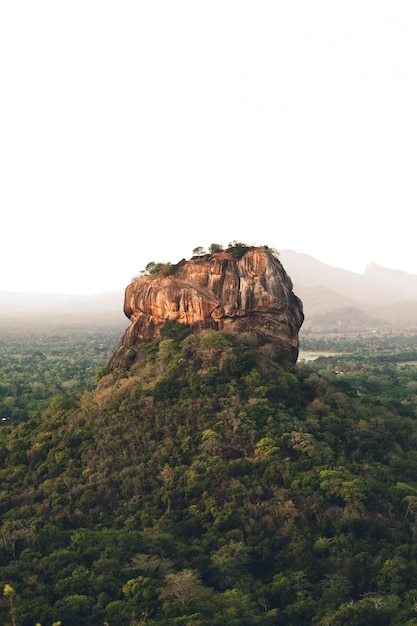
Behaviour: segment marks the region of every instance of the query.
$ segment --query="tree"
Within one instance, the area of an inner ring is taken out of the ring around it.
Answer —
[[[222,252],[224,249],[222,245],[216,243],[212,243],[209,247],[209,252],[212,254]]]
[[[4,588],[4,596],[8,598],[9,600],[10,610],[10,614],[12,621],[13,626],[16,626],[17,622],[16,621],[16,617],[14,603],[15,590],[14,589],[11,585],[7,584],[6,584]]]
[[[192,569],[185,569],[179,572],[165,575],[165,587],[161,592],[159,597],[164,600],[169,599],[177,601],[183,606],[192,604],[204,598],[207,594],[207,590],[202,583],[200,573]]]
[[[244,242],[233,241],[228,244],[228,251],[232,253],[233,258],[238,259],[240,259],[245,253],[248,247],[247,244],[243,243]]]

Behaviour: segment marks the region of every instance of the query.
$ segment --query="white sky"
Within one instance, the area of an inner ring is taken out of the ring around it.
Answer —
[[[0,207],[1,213],[0,290],[87,293],[122,289],[151,261],[173,261],[191,257],[193,247],[236,240],[311,254],[323,262],[362,273],[369,262],[417,274],[416,233],[417,165],[417,2],[413,0],[251,0],[117,0],[11,0],[0,3]]]

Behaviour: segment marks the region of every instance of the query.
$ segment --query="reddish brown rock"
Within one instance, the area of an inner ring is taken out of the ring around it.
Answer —
[[[160,327],[170,319],[189,326],[196,330],[213,329],[230,333],[253,332],[262,343],[274,343],[281,361],[295,362],[298,355],[298,332],[303,321],[302,302],[294,295],[292,282],[280,262],[266,247],[246,248],[240,259],[234,258],[231,252],[227,251],[181,261],[171,268],[168,276],[143,275],[135,279],[127,288],[125,294],[124,312],[131,322],[110,362],[110,367],[117,368],[127,361],[126,357],[138,343],[150,341],[159,334]]]

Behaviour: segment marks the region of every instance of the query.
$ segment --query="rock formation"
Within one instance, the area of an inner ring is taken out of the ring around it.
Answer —
[[[121,340],[118,349],[110,361],[109,366],[114,369],[134,360],[134,348],[138,343],[150,341],[159,334],[160,327],[170,320],[189,325],[196,330],[213,329],[230,333],[240,333],[247,332],[255,334],[262,343],[274,343],[281,362],[296,362],[298,354],[298,333],[303,321],[302,303],[292,291],[292,282],[278,259],[266,247],[248,247],[241,250],[240,258],[235,258],[233,249],[180,261],[177,265],[164,265],[160,272],[138,277],[127,287],[125,294],[124,311],[131,323]]]

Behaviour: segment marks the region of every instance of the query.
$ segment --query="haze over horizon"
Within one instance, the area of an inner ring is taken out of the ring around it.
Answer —
[[[335,3],[330,0],[290,3],[279,0],[198,3],[189,1],[151,3],[129,0],[120,4],[98,0],[58,3],[51,0],[19,0],[0,6],[0,77],[4,94],[0,104],[0,163],[3,177],[0,189],[3,235],[0,251],[0,291],[43,293],[93,294],[121,290],[151,261],[177,261],[191,256],[194,247],[235,240],[308,254],[326,264],[362,274],[369,262],[417,275],[414,225],[417,191],[414,180],[417,163],[417,4],[411,0],[395,5],[387,0]]]
[[[338,266],[334,266],[323,261],[307,253],[286,249],[281,250],[283,251],[278,251],[280,260],[294,282],[293,267],[294,263],[302,269],[302,273],[306,272],[306,261],[305,257],[311,258],[314,263],[315,273],[320,265],[336,271],[341,270],[351,273],[358,276],[365,276],[372,279],[374,275],[373,266],[382,269],[387,280],[391,276],[390,272],[401,272],[405,277],[406,275],[417,278],[417,274],[410,273],[400,268],[391,268],[377,264],[374,262],[367,264],[363,272],[359,272]],[[19,291],[13,290],[4,290],[0,289],[0,296],[3,296],[3,303],[8,301],[7,296],[19,296],[24,294],[33,298],[33,303],[36,303],[37,296],[47,297],[51,295],[52,301],[56,298],[60,299],[75,298],[74,305],[77,306],[77,302],[81,299],[85,298],[86,300],[100,298],[112,297],[113,294],[119,293],[123,293],[133,276],[126,283],[118,288],[112,289],[104,289],[100,291],[93,291],[89,293],[72,292],[60,290],[47,292],[23,290]],[[183,258],[191,258],[192,252],[190,254],[181,256],[175,259],[171,259],[172,263],[177,263]],[[311,287],[318,287],[315,282]],[[113,301],[109,300],[110,306]],[[309,274],[305,274],[306,279]]]

